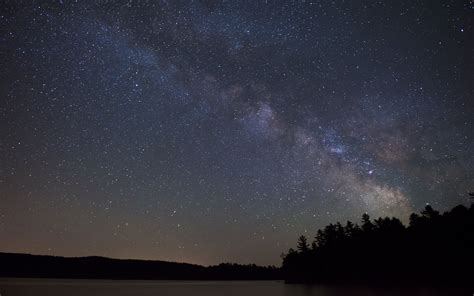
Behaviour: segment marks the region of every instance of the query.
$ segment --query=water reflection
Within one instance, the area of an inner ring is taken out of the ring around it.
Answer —
[[[322,286],[287,285],[279,281],[223,281],[219,282],[193,281],[124,281],[102,280],[55,280],[33,279],[0,279],[0,296],[40,296],[44,295],[55,296],[67,295],[72,296],[84,295],[93,296],[122,296],[129,295],[146,296],[159,295],[182,296],[186,295],[205,296],[223,295],[228,296],[259,296],[263,295],[286,296],[337,296],[406,295],[472,295],[472,292],[453,289],[415,288],[406,289],[396,288],[377,288]]]

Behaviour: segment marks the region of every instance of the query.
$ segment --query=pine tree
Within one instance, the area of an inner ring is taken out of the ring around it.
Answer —
[[[307,238],[303,235],[301,236],[300,236],[298,240],[297,247],[298,251],[302,252],[303,253],[309,251],[309,246],[307,240]]]

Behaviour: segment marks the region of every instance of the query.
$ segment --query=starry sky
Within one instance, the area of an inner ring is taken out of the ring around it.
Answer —
[[[409,213],[422,209],[427,202],[440,211],[469,202],[467,192],[474,189],[474,165],[473,24],[474,2],[466,1],[252,1],[4,1],[0,6],[0,251],[71,256],[99,255],[120,258],[156,259],[203,264],[230,262],[280,265],[279,255],[295,245],[298,235],[313,236],[318,228],[334,221],[358,220],[365,211],[373,217],[394,215],[406,222]]]

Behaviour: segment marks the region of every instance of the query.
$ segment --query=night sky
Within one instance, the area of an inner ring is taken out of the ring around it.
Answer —
[[[406,222],[411,211],[419,211],[428,203],[442,212],[458,204],[469,205],[467,192],[474,189],[473,1],[285,1],[281,3],[270,1],[182,1],[86,1],[57,1],[2,1],[0,13],[0,251],[76,256],[96,255],[120,258],[140,258],[208,264],[230,262],[280,265],[280,254],[295,246],[298,235],[313,237],[317,229],[333,221],[359,220],[364,211],[373,217],[394,215]]]

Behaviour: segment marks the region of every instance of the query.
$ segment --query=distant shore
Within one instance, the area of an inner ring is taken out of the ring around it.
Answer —
[[[226,263],[207,267],[194,264],[147,260],[117,259],[93,256],[89,257],[66,257],[12,253],[0,253],[0,262],[2,267],[0,271],[0,277],[11,278],[44,278],[67,279],[91,279],[146,280],[278,280],[283,279],[279,268],[271,266],[265,267],[253,265],[245,265]]]

